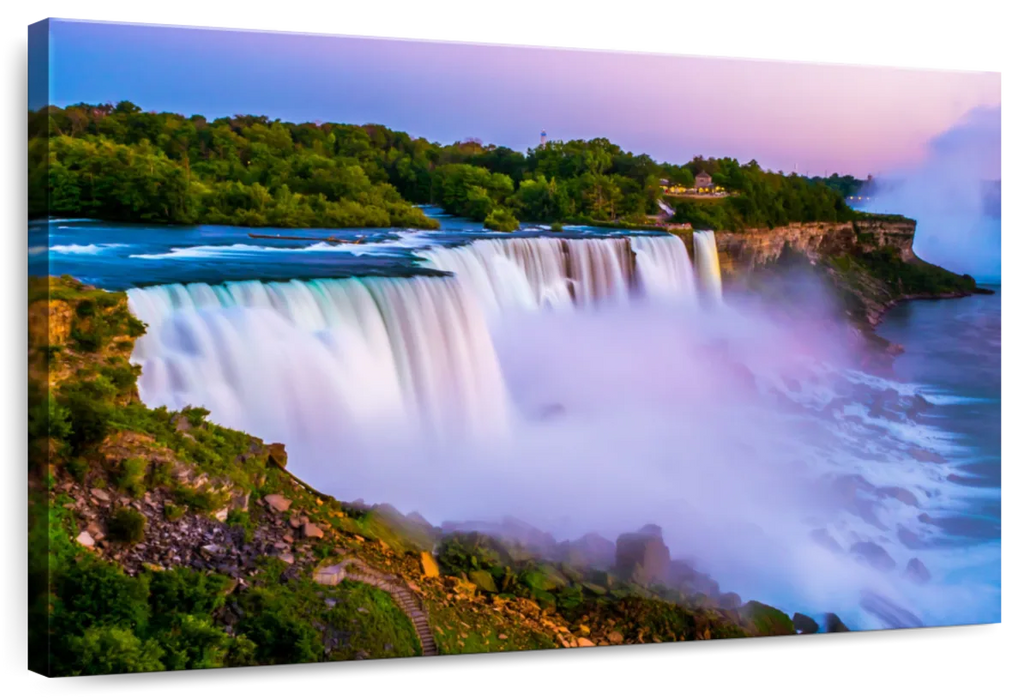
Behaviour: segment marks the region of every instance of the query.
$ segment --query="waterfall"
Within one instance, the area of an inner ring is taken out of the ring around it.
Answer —
[[[510,310],[537,310],[547,308],[566,308],[624,302],[635,290],[647,295],[694,297],[695,293],[694,275],[687,251],[681,240],[673,236],[641,236],[577,239],[529,238],[480,239],[463,246],[429,249],[420,253],[432,268],[453,273],[477,295],[488,318],[493,319]]]
[[[709,296],[720,301],[722,297],[722,286],[719,260],[714,231],[707,230],[695,230],[693,236],[696,262],[702,290]]]
[[[681,298],[696,300],[696,286],[693,267],[684,243],[677,236],[636,236],[629,239],[636,258],[636,266],[640,289],[647,297]]]
[[[455,278],[414,277],[312,280],[281,283],[231,282],[218,285],[180,284],[132,289],[128,292],[131,311],[149,325],[146,335],[138,341],[131,360],[142,366],[139,393],[145,404],[179,409],[187,405],[205,406],[215,421],[272,440],[295,441],[321,434],[359,434],[372,430],[393,430],[416,426],[438,435],[483,436],[505,431],[507,423],[507,394],[489,333],[477,303]]]

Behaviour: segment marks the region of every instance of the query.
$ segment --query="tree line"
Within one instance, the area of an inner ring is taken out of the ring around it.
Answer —
[[[690,187],[701,170],[732,194],[717,201],[682,200],[673,219],[700,227],[720,229],[778,225],[792,221],[841,220],[852,215],[837,184],[765,171],[754,161],[741,166],[735,159],[696,157],[687,164],[659,163],[648,155],[628,153],[605,138],[550,142],[524,152],[471,140],[443,145],[374,124],[291,123],[260,116],[235,116],[208,121],[204,116],[146,112],[131,103],[47,107],[30,115],[30,213],[177,224],[210,223],[252,226],[311,227],[437,227],[416,205],[430,203],[498,230],[515,230],[520,220],[547,223],[644,223],[657,212],[663,181]]]

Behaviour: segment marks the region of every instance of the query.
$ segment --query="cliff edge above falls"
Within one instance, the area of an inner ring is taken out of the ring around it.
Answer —
[[[873,348],[895,354],[903,350],[876,335],[874,329],[887,310],[904,300],[963,297],[981,291],[971,276],[954,273],[920,259],[913,251],[916,221],[896,215],[861,215],[853,221],[838,223],[799,223],[781,227],[717,233],[717,247],[724,281],[728,288],[750,289],[766,294],[773,292],[776,276],[808,267],[824,282],[845,315]],[[691,233],[681,234],[692,251]]]

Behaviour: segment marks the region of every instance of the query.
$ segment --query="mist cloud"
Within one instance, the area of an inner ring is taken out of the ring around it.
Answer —
[[[995,217],[984,209],[984,190],[991,181],[999,183],[1001,175],[1001,115],[999,106],[975,108],[960,123],[930,141],[923,161],[913,168],[888,174],[882,178],[884,186],[875,194],[869,209],[878,212],[903,214],[919,221],[913,250],[922,258],[959,273],[972,275],[982,282],[999,282],[1001,271],[1001,240],[999,211]]]

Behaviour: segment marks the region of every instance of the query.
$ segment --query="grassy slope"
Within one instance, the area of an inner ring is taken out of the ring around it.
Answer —
[[[208,422],[203,408],[173,412],[143,407],[135,392],[138,370],[127,362],[134,341],[145,329],[128,311],[125,294],[100,292],[68,279],[33,280],[30,286],[30,515],[31,667],[52,676],[415,655],[421,651],[412,623],[383,591],[351,580],[327,587],[312,580],[317,568],[353,556],[384,573],[401,578],[422,596],[440,652],[455,653],[716,638],[761,634],[757,624],[736,612],[690,606],[681,594],[610,580],[608,589],[576,582],[590,572],[556,575],[553,568],[531,561],[509,562],[500,570],[472,557],[451,556],[443,562],[443,575],[424,576],[422,553],[440,545],[440,531],[385,509],[368,510],[318,493],[288,473],[284,448]],[[273,507],[268,496],[281,496],[291,501],[284,513]],[[305,522],[319,527],[320,536],[305,536]],[[461,543],[450,542],[448,552],[460,554]]]

